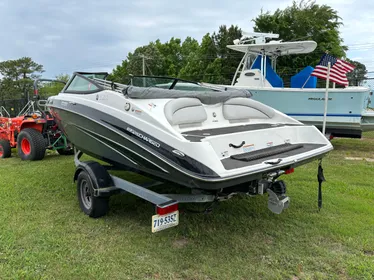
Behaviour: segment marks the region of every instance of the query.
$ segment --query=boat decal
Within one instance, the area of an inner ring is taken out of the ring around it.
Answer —
[[[248,145],[244,145],[243,148],[243,153],[245,153],[253,151],[255,149],[255,145],[253,144],[246,144]]]
[[[186,155],[182,152],[178,150],[173,150],[172,152],[177,155],[183,157]]]
[[[271,141],[269,142],[267,142],[267,147],[269,147],[273,146],[273,142]]]
[[[145,141],[148,142],[154,146],[158,148],[160,148],[161,145],[159,143],[152,139],[133,129],[129,127],[127,127],[126,130]]]
[[[132,112],[135,112],[135,114],[141,115],[143,111],[138,109],[132,109]]]
[[[108,98],[109,98],[107,94],[97,94],[96,96],[96,100],[108,100]]]
[[[148,106],[149,106],[149,110],[151,110],[157,106],[153,103],[149,103]]]
[[[221,151],[221,156],[224,157],[228,157],[229,156],[229,152],[227,151],[223,151],[222,153]]]
[[[308,100],[320,101],[324,101],[326,99],[324,97],[320,98],[322,97],[309,97]],[[329,101],[333,99],[331,97],[330,96],[328,99]]]

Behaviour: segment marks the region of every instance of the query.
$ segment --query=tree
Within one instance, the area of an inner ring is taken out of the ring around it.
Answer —
[[[60,93],[64,86],[64,84],[56,82],[41,82],[38,86],[40,98],[42,99],[46,99],[51,96],[58,95],[56,94]],[[67,74],[60,74],[55,77],[56,80],[59,80],[64,82],[67,83],[70,78],[71,77]]]
[[[156,47],[158,50],[162,58],[162,67],[163,71],[160,73],[161,75],[174,76],[174,77],[178,75],[178,73],[182,67],[182,60],[183,60],[181,52],[181,39],[172,37],[169,42],[161,43],[159,39],[155,43]]]
[[[216,47],[217,53],[217,57],[221,59],[221,77],[218,77],[217,83],[230,84],[232,80],[235,73],[236,69],[242,58],[243,54],[233,50],[227,48],[227,45],[232,45],[234,40],[242,37],[242,33],[238,26],[231,25],[228,29],[225,25],[221,25],[219,28],[218,34],[214,33],[212,37],[214,41]],[[217,63],[215,60],[213,63]]]
[[[313,40],[318,43],[316,50],[312,53],[292,56],[282,56],[277,61],[278,70],[282,71],[286,70],[289,74],[294,74],[298,70],[308,65],[315,66],[319,61],[323,53],[328,50],[331,55],[340,58],[345,58],[347,47],[343,45],[343,41],[339,32],[339,28],[342,24],[341,19],[338,15],[337,11],[326,5],[318,5],[313,1],[303,0],[299,3],[293,2],[292,6],[288,7],[283,10],[278,9],[272,14],[269,12],[263,13],[261,10],[261,14],[253,20],[255,24],[254,31],[259,32],[264,32],[268,33],[272,32],[280,35],[280,39],[284,41]]]
[[[182,61],[182,65],[185,66],[189,62],[191,58],[191,54],[194,54],[198,52],[200,47],[198,42],[196,39],[189,37],[187,37],[183,42],[181,45],[181,50],[180,50]]]
[[[117,65],[115,69],[113,69],[112,73],[110,73],[107,79],[116,82],[126,84],[129,82],[129,78],[128,65],[129,64],[128,60],[123,60],[121,64],[122,65]]]
[[[203,82],[204,81],[209,83],[218,84],[224,84],[225,82],[224,76],[222,75],[223,69],[223,64],[224,66],[223,59],[221,58],[216,58],[213,62],[208,65],[204,72]]]
[[[122,64],[115,67],[109,77],[113,81],[126,83],[129,81],[125,77],[131,74],[138,75],[142,73],[143,65],[143,56],[144,60],[145,73],[149,75],[166,76],[170,76],[199,81],[203,81],[215,83],[230,83],[230,82],[243,55],[227,48],[227,45],[233,44],[233,40],[241,37],[241,30],[236,26],[227,27],[222,24],[217,32],[212,34],[208,33],[204,35],[200,43],[195,39],[188,37],[183,41],[181,39],[172,37],[169,41],[163,43],[159,40],[152,42],[145,46],[139,47],[135,49],[134,53],[129,53],[126,59],[122,61]]]
[[[129,74],[137,75],[141,75],[143,72],[143,64],[144,66],[144,72],[149,75],[160,75],[164,71],[162,61],[162,56],[155,43],[151,41],[151,43],[145,46],[139,47],[135,50],[133,54],[131,53],[128,54],[127,59],[129,62],[127,67]],[[144,65],[143,63],[144,60]]]
[[[1,81],[1,89],[0,93],[1,99],[12,98],[10,99],[23,98],[27,99],[32,91],[33,79],[41,76],[38,74],[44,73],[43,66],[35,62],[29,57],[23,57],[16,60],[9,60],[0,62],[0,73],[3,77]]]
[[[368,71],[367,70],[365,65],[357,61],[352,61],[354,60],[347,59],[347,61],[355,66],[355,69],[351,72],[346,74],[350,85],[359,86],[361,86],[364,80],[366,80],[366,75]]]
[[[217,56],[216,49],[214,42],[211,35],[208,32],[202,39],[201,44],[197,47],[195,43],[186,43],[184,46],[184,51],[186,55],[183,66],[180,70],[178,76],[181,78],[193,80],[198,81],[202,80],[207,81],[204,77],[205,71],[211,62],[212,64]],[[191,49],[187,48],[191,46]]]

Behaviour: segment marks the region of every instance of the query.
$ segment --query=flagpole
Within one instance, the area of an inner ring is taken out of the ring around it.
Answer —
[[[326,124],[327,113],[328,101],[328,96],[329,82],[330,74],[331,62],[328,62],[327,74],[326,83],[325,100],[323,124],[322,132],[325,136]]]

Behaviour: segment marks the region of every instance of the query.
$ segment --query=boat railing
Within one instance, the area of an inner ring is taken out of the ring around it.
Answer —
[[[94,81],[100,86],[107,90],[112,90],[121,93],[123,93],[123,90],[129,86],[123,84],[110,81],[96,78],[93,78]]]
[[[9,118],[10,116],[10,115],[7,110],[6,110],[4,106],[0,106],[0,117],[4,117],[4,116]]]

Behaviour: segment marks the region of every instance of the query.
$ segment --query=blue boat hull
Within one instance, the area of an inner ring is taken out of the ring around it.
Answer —
[[[370,92],[368,88],[360,87],[337,89],[329,89],[328,98],[328,104],[326,128],[326,132],[335,134],[337,136],[360,137],[362,131],[369,130],[374,130],[374,115],[371,116],[367,114],[370,101]],[[306,124],[310,124],[322,129],[325,101],[325,89],[307,89],[285,88],[258,88],[239,86],[233,86],[236,88],[244,88],[250,90],[253,95],[252,98],[256,100],[272,107]]]

